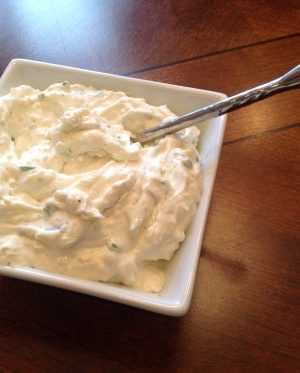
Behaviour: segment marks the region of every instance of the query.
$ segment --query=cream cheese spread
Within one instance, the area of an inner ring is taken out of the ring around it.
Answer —
[[[97,89],[93,87],[64,82],[51,85],[44,92],[25,85],[11,89],[10,93],[0,99],[0,264],[17,267],[30,267],[75,277],[99,281],[118,282],[141,290],[157,292],[163,288],[166,261],[170,260],[182,241],[194,215],[200,196],[201,186],[200,169],[196,146],[200,131],[193,127],[143,146],[139,143],[131,141],[132,135],[175,116],[166,106],[156,107],[146,103],[144,99],[129,97],[125,93]]]

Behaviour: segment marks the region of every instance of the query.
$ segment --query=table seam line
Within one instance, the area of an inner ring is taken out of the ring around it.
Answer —
[[[254,134],[249,135],[235,139],[229,140],[223,142],[223,146],[226,146],[240,142],[248,141],[249,140],[253,140],[262,137],[270,135],[274,133],[283,132],[283,131],[295,128],[300,127],[300,122],[298,122],[296,123],[290,124],[286,126],[278,128],[276,128],[264,131]]]
[[[299,33],[291,34],[271,39],[261,41],[242,45],[235,47],[217,51],[213,52],[204,53],[204,54],[184,59],[170,62],[165,64],[157,65],[138,70],[129,71],[122,74],[124,76],[133,76],[142,73],[156,70],[168,67],[182,64],[198,60],[205,58],[211,57],[222,54],[244,49],[258,46],[270,43],[300,36],[300,31]]]

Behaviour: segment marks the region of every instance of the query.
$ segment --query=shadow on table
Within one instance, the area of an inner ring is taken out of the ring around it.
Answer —
[[[167,357],[169,369],[172,355],[180,354],[180,346],[178,342],[186,318],[173,318],[152,313],[100,299],[45,286],[13,279],[1,277],[0,284],[1,329],[8,328],[12,334],[17,333],[15,340],[21,332],[22,337],[30,340],[31,347],[38,348],[43,353],[44,344],[51,347],[55,350],[56,346],[65,345],[77,351],[73,358],[82,364],[82,357],[78,355],[78,346],[87,354],[91,353],[100,364],[103,358],[107,362],[118,360],[120,366],[125,368],[163,368]]]

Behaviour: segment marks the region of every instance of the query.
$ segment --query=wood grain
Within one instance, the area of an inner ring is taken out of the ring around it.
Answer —
[[[283,1],[279,0],[228,0],[193,0],[175,1],[142,0],[82,1],[67,0],[19,1],[8,0],[1,2],[0,23],[1,27],[0,40],[0,73],[12,58],[20,57],[64,64],[107,72],[121,73],[148,68],[174,62],[245,45],[286,36],[300,32],[300,12],[298,0]]]
[[[201,322],[209,324],[221,338],[226,340],[222,346],[222,351],[241,360],[239,369],[252,367],[252,371],[279,371],[297,371],[300,367],[299,353],[300,349],[300,322],[299,318],[300,298],[299,280],[300,276],[300,223],[299,219],[300,205],[299,200],[300,182],[299,165],[300,127],[238,142],[224,146],[221,159],[203,245],[202,259],[199,267],[197,287],[193,305],[201,314]],[[238,338],[234,343],[235,347],[231,353],[227,337]]]
[[[231,95],[274,79],[300,63],[300,35],[284,40],[276,41],[253,47],[248,47],[214,56],[198,59],[194,61],[178,64],[133,75],[145,79],[222,92]],[[282,93],[230,114],[228,121],[224,141],[229,141],[274,129],[292,125],[300,122],[300,94],[299,90]]]
[[[228,123],[209,214],[191,307],[187,315],[179,319],[167,317],[99,299],[36,284],[0,277],[0,372],[154,372],[300,372],[300,201],[300,113],[299,90],[282,94],[229,115]],[[135,76],[177,84],[225,92],[231,94],[271,79],[300,63],[300,8],[298,0],[234,0],[132,1],[128,0],[96,1],[71,0],[19,1],[8,0],[0,2],[0,73],[12,58],[21,57]]]

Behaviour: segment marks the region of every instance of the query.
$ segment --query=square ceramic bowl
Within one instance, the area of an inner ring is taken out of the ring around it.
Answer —
[[[199,151],[202,164],[203,188],[202,195],[197,212],[185,240],[168,265],[166,277],[166,284],[160,293],[148,293],[132,289],[121,285],[102,283],[64,276],[29,268],[13,268],[6,266],[0,266],[0,275],[26,280],[79,292],[163,314],[175,316],[181,316],[187,312],[191,299],[205,225],[208,210],[225,129],[226,116],[224,116],[201,123],[201,133]],[[149,104],[160,105],[166,104],[175,114],[180,115],[225,98],[224,94],[208,91],[113,75],[39,62],[19,59],[15,59],[9,63],[0,80],[0,95],[6,95],[12,87],[24,84],[30,85],[35,88],[44,89],[54,83],[67,80],[73,83],[88,84],[104,89],[123,91],[131,96],[144,97]]]

